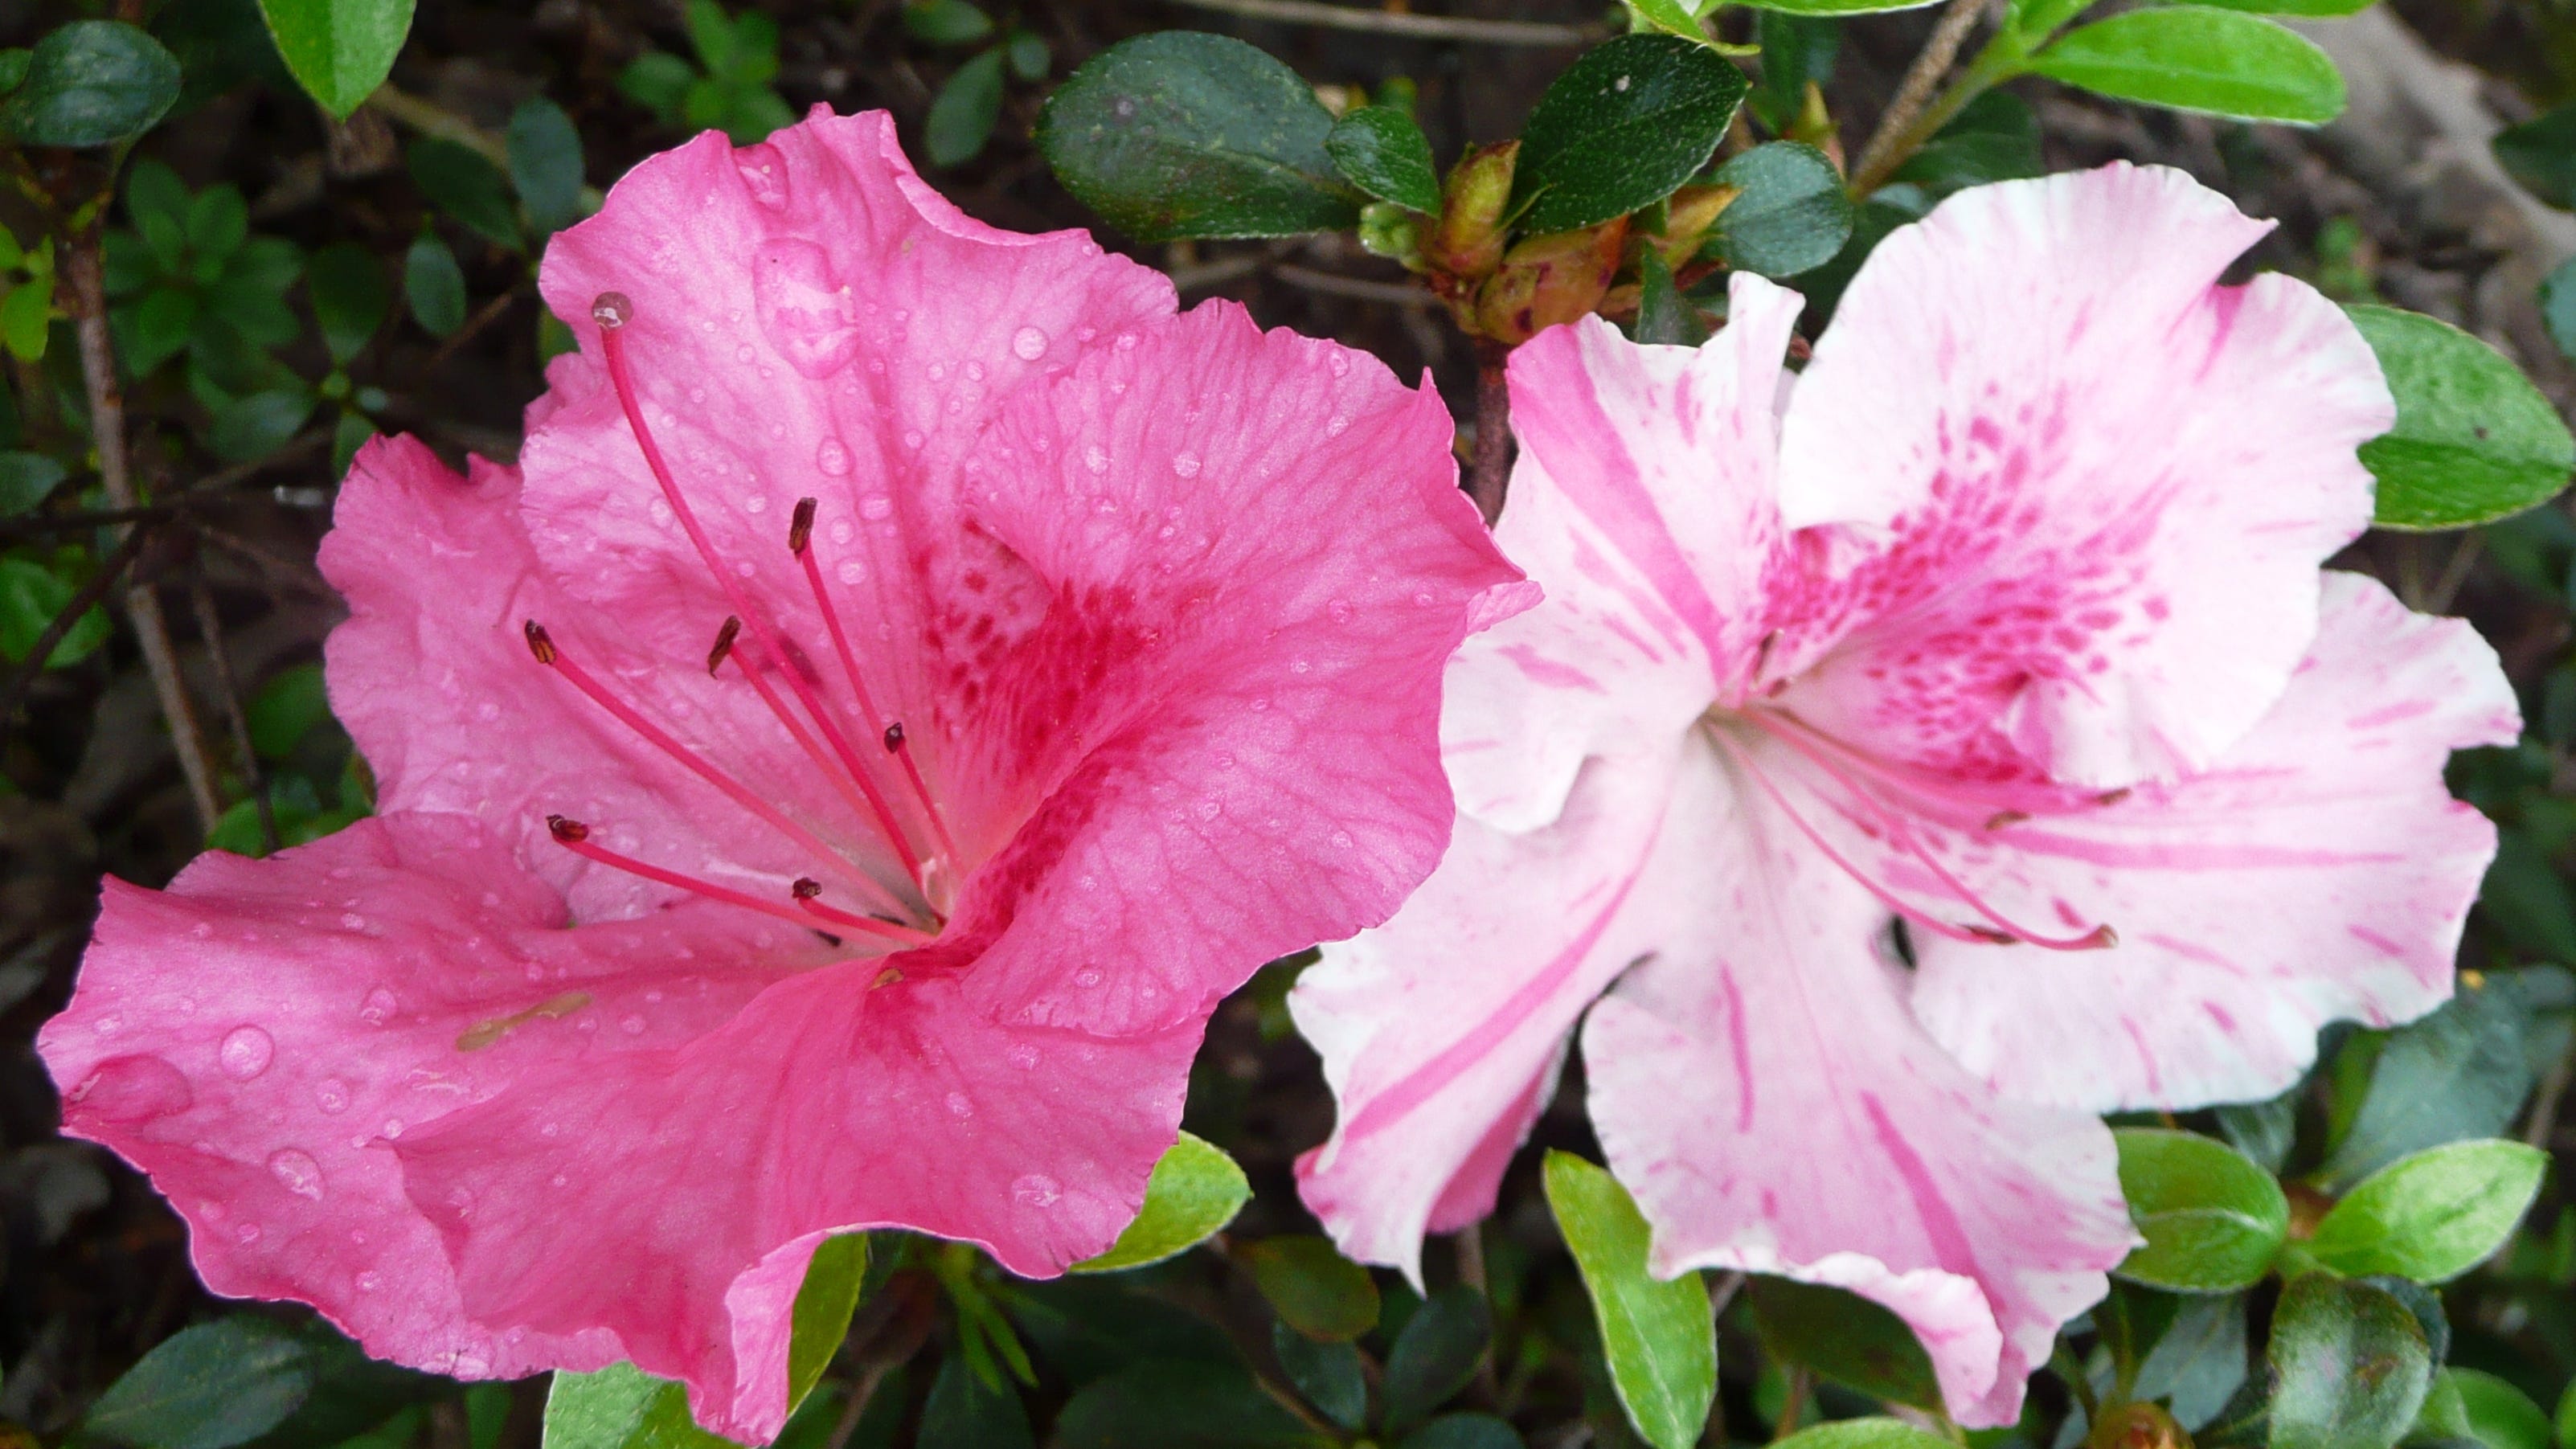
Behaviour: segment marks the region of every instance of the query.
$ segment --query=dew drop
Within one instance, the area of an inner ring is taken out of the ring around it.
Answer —
[[[226,1074],[238,1080],[246,1081],[257,1077],[267,1070],[274,1058],[274,1042],[269,1033],[255,1025],[242,1025],[224,1036],[218,1051],[219,1063]]]
[[[1172,469],[1176,476],[1184,479],[1195,478],[1201,470],[1201,461],[1194,453],[1184,452],[1175,456],[1172,461]]]
[[[816,463],[819,470],[826,475],[836,477],[845,476],[850,472],[851,462],[849,451],[837,437],[825,437],[818,447]]]
[[[1352,619],[1354,612],[1353,607],[1346,601],[1337,599],[1329,602],[1327,608],[1328,617],[1337,624],[1346,624]]]
[[[743,501],[744,510],[750,514],[757,515],[765,513],[769,505],[768,499],[764,495],[753,494],[746,497]]]
[[[1336,378],[1348,374],[1350,364],[1348,356],[1337,348],[1326,354],[1327,367]]]
[[[835,568],[836,576],[845,584],[856,585],[865,578],[865,570],[857,560],[844,560]]]
[[[917,450],[923,446],[925,440],[923,434],[917,430],[908,430],[903,435],[902,439],[904,446],[908,449]]]
[[[734,354],[737,361],[743,363],[751,363],[756,355],[755,350],[749,343],[738,345]]]
[[[1337,414],[1329,418],[1326,427],[1327,437],[1337,437],[1348,429],[1349,423],[1347,418]]]
[[[369,991],[363,1000],[359,1014],[360,1020],[367,1025],[376,1026],[384,1025],[399,1008],[398,1000],[388,989],[378,987]]]
[[[296,1148],[286,1148],[273,1153],[267,1160],[267,1166],[278,1182],[293,1194],[318,1202],[324,1195],[323,1174],[319,1164],[310,1154]]]
[[[628,1015],[620,1020],[620,1030],[631,1036],[641,1035],[645,1030],[647,1024],[641,1015]]]
[[[964,1093],[952,1091],[946,1095],[945,1104],[952,1115],[962,1120],[973,1117],[974,1109],[971,1101]]]
[[[243,1223],[235,1229],[235,1239],[244,1246],[254,1245],[260,1241],[263,1235],[263,1231],[260,1225],[255,1223]]]
[[[316,1085],[315,1096],[317,1107],[326,1114],[336,1114],[346,1111],[350,1104],[350,1090],[345,1082],[337,1078],[327,1078]]]
[[[1039,1060],[1039,1053],[1034,1046],[1023,1043],[1013,1045],[1006,1050],[1006,1058],[1014,1067],[1024,1070],[1034,1069]]]
[[[357,1274],[354,1281],[357,1288],[363,1292],[373,1292],[382,1286],[382,1275],[374,1270],[366,1270]]]
[[[1036,361],[1045,354],[1050,339],[1044,331],[1034,326],[1023,326],[1017,330],[1011,341],[1011,347],[1014,354],[1024,361]]]
[[[401,1136],[405,1129],[405,1124],[400,1118],[389,1118],[382,1124],[381,1135],[388,1140],[397,1139]]]
[[[211,924],[204,922],[199,922],[191,928],[191,935],[199,939],[204,939],[212,936],[213,928]]]
[[[1352,837],[1346,832],[1337,830],[1332,833],[1329,838],[1331,844],[1338,849],[1350,849],[1354,843]]]
[[[354,912],[348,912],[341,915],[340,924],[345,928],[351,930],[363,930],[366,924],[365,918],[361,915]]]
[[[1086,988],[1093,988],[1099,986],[1103,979],[1103,974],[1097,967],[1085,966],[1074,974],[1073,979],[1076,985]]]
[[[1030,1173],[1019,1177],[1011,1184],[1014,1200],[1026,1206],[1044,1208],[1053,1205],[1060,1197],[1060,1188],[1055,1180],[1043,1174]]]

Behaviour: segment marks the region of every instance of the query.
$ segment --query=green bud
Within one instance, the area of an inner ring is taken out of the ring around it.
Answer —
[[[1471,148],[1453,167],[1444,184],[1440,216],[1422,244],[1422,255],[1433,269],[1462,278],[1483,277],[1500,263],[1504,246],[1502,218],[1510,199],[1519,145],[1518,141]]]
[[[1411,270],[1424,270],[1420,247],[1419,225],[1414,215],[1399,205],[1381,202],[1362,207],[1357,233],[1360,246],[1370,254],[1397,260]]]

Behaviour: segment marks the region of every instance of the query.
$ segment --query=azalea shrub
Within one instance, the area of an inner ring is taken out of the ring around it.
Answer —
[[[1209,1446],[2319,1449],[2576,1444],[2576,1211],[2552,1171],[2576,1045],[2570,471],[2553,365],[2386,298],[2349,243],[2297,251],[2218,174],[2067,149],[2032,100],[2260,139],[2338,118],[2346,81],[2305,27],[2355,5],[1884,4],[1629,0],[1613,14],[1492,20],[1261,0],[1204,0],[1208,30],[936,0],[842,7],[536,7],[561,75],[476,91],[487,17],[399,0],[181,0],[27,18],[0,71],[11,178],[0,323],[14,384],[0,475],[12,822],[131,818],[4,966],[56,1129],[10,1158],[43,1189],[12,1213],[0,1437],[138,1449]],[[1365,328],[1294,327],[1211,288],[1266,271],[1389,317],[1432,370],[1407,378]],[[2496,182],[2563,208],[2576,125],[2555,111],[2495,135]],[[1509,48],[1550,59],[1502,132],[1460,126],[1458,60]],[[259,190],[206,158],[262,107],[313,137],[312,162]],[[2576,357],[2564,266],[2513,303]],[[246,576],[299,601],[257,630],[226,619]],[[850,79],[867,46],[896,47],[888,95]],[[1838,74],[1847,45],[1901,62]]]

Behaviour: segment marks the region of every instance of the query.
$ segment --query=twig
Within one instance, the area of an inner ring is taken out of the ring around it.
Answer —
[[[149,530],[138,528],[131,530],[99,564],[92,577],[75,590],[63,609],[59,610],[0,687],[0,726],[13,720],[48,661],[72,628],[114,588],[117,579],[139,552]]]
[[[1812,1375],[1804,1364],[1794,1364],[1788,1370],[1782,1409],[1776,1420],[1771,1437],[1773,1441],[1786,1438],[1798,1428],[1802,1420],[1813,1385]]]
[[[63,266],[76,304],[75,332],[103,488],[111,505],[124,510],[139,506],[124,447],[124,417],[109,329],[98,238],[94,232],[71,245]],[[149,585],[138,583],[128,588],[124,601],[204,832],[211,832],[222,815],[214,776],[158,597]]]
[[[2576,1073],[2576,1052],[2562,1053],[2543,1079],[2534,1100],[2522,1140],[2528,1145],[2545,1149],[2550,1145],[2559,1113],[2572,1073]]]
[[[845,1449],[883,1379],[898,1362],[893,1360],[870,1362],[862,1369],[852,1388],[841,1415],[825,1442],[825,1449]]]
[[[1897,153],[1897,147],[1923,113],[1942,79],[1947,75],[1989,0],[1949,0],[1949,5],[1904,77],[1853,170],[1853,192],[1864,195],[1876,188],[1906,157]]]
[[[1315,0],[1172,0],[1180,6],[1256,19],[1429,39],[1512,46],[1567,47],[1587,45],[1607,34],[1602,28],[1523,21],[1503,21],[1427,16],[1326,3]]]
[[[419,368],[419,377],[426,378],[432,376],[474,338],[504,315],[521,294],[521,287],[513,286],[486,303],[461,326],[441,343]]]
[[[1465,1226],[1452,1235],[1455,1265],[1460,1283],[1484,1298],[1490,1310],[1491,1298],[1480,1219]],[[1479,1352],[1475,1372],[1476,1382],[1489,1403],[1500,1403],[1501,1391],[1494,1368],[1494,1346],[1490,1332],[1485,1345]]]
[[[1490,528],[1498,518],[1504,504],[1511,453],[1508,382],[1505,367],[1507,349],[1489,339],[1479,339],[1477,347],[1479,365],[1476,427],[1467,490]]]
[[[2481,551],[2482,533],[2467,530],[2462,536],[2441,574],[2425,597],[2424,608],[2428,613],[2447,614],[2465,583],[2471,568]]]
[[[1429,307],[1437,300],[1423,289],[1410,284],[1378,282],[1348,277],[1284,263],[1272,267],[1269,274],[1280,280],[1304,289],[1390,305],[1413,307]]]
[[[1739,1270],[1720,1274],[1710,1293],[1712,1319],[1721,1318],[1747,1280],[1747,1274]]]
[[[266,849],[273,854],[280,846],[273,807],[260,768],[211,591],[201,573],[190,582],[191,603],[202,643],[207,652],[217,693],[238,758],[244,789],[255,804]]]
[[[411,94],[389,83],[380,85],[364,104],[397,123],[427,136],[443,139],[475,151],[507,173],[511,165],[505,139],[426,98]],[[599,189],[585,185],[579,192],[584,212],[596,211],[603,199]]]
[[[320,448],[330,438],[326,430],[309,431],[261,458],[231,466],[207,475],[177,493],[134,507],[38,513],[0,521],[0,539],[52,534],[170,519],[191,511],[243,501],[227,491],[268,469]]]
[[[1227,257],[1209,262],[1171,268],[1168,273],[1176,291],[1186,292],[1223,284],[1258,271],[1267,259],[1260,254]]]

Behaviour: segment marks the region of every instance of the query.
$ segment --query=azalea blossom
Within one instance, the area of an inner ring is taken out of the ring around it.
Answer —
[[[473,1378],[633,1362],[688,1383],[700,1423],[764,1442],[784,1421],[789,1312],[812,1250],[827,1234],[883,1224],[977,1242],[1013,1271],[1044,1276],[1110,1245],[1176,1133],[1188,1066],[1213,1003],[1265,960],[1385,919],[1437,861],[1451,822],[1436,736],[1442,664],[1466,632],[1527,594],[1456,486],[1445,410],[1360,352],[1255,326],[1231,303],[1176,314],[1170,282],[1074,233],[1022,236],[976,224],[926,188],[898,153],[889,117],[815,117],[742,151],[713,134],[642,164],[547,252],[541,288],[581,347],[553,364],[516,469],[478,461],[460,478],[408,438],[370,445],[345,483],[322,565],[353,611],[328,642],[330,697],[377,775],[380,816],[262,862],[211,852],[158,892],[111,881],[74,1001],[40,1038],[72,1133],[105,1143],[149,1173],[189,1222],[197,1268],[218,1293],[309,1301],[380,1356]]]
[[[1442,738],[1462,820],[1442,867],[1389,925],[1327,950],[1290,1002],[1340,1099],[1335,1135],[1300,1165],[1306,1198],[1349,1253],[1416,1272],[1421,1239],[1489,1212],[1506,1162],[1546,1101],[1579,1021],[1591,1123],[1652,1228],[1656,1272],[1727,1267],[1840,1286],[1895,1310],[1925,1342],[1952,1413],[1970,1426],[2011,1423],[2058,1326],[2096,1300],[2132,1242],[2102,1111],[2264,1098],[2300,1076],[2325,1020],[2404,1021],[2448,996],[2458,935],[2495,837],[2441,782],[2452,749],[2514,739],[2517,707],[2492,653],[2463,622],[2413,616],[2375,581],[2318,567],[2370,521],[2373,483],[2354,452],[2393,418],[2374,355],[2335,305],[2289,277],[2219,286],[2220,273],[2267,229],[2177,171],[2124,166],[1962,192],[1871,254],[1801,374],[1783,371],[1798,295],[1738,274],[1725,328],[1701,349],[1632,345],[1596,318],[1543,334],[1512,356],[1508,381],[1523,450],[1498,536],[1546,600],[1466,644],[1451,666]]]

